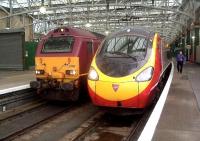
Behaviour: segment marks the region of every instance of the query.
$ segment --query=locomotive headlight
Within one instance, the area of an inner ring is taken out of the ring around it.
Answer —
[[[137,74],[136,81],[141,82],[148,81],[152,78],[153,74],[153,67],[148,67],[148,68],[144,70],[138,75]]]
[[[91,67],[89,71],[88,78],[89,79],[95,81],[97,81],[99,78],[98,74],[95,69]]]
[[[44,70],[37,70],[35,71],[36,75],[40,75],[44,74]]]
[[[66,70],[66,74],[69,75],[76,75],[76,70]]]

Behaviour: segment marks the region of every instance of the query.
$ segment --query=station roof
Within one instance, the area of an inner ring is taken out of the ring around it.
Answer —
[[[200,4],[195,0],[0,0],[0,9],[8,13],[8,16],[0,17],[0,21],[1,20],[8,18],[11,16],[22,15],[29,15],[33,20],[33,24],[25,25],[23,26],[29,26],[33,25],[35,33],[44,33],[57,27],[64,26],[64,25],[77,27],[84,28],[91,31],[106,34],[128,26],[142,26],[150,29],[153,31],[158,32],[169,42],[171,41],[185,29],[195,20],[194,10],[198,8]],[[41,6],[44,6],[46,10],[40,11]]]

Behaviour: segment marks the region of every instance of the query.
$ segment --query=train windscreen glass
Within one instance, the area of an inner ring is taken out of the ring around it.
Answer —
[[[123,36],[111,38],[105,41],[103,45],[102,49],[99,55],[105,55],[108,57],[115,57],[120,56],[120,57],[124,56],[125,57],[129,57],[134,59],[138,61],[141,60],[145,59],[146,54],[148,46],[152,45],[151,44],[149,40],[143,37],[131,35],[132,36],[128,35],[127,36]]]
[[[72,52],[73,45],[74,41],[74,37],[70,36],[63,36],[61,37],[52,37],[48,38],[46,42],[44,44],[42,51],[42,53],[67,53]]]

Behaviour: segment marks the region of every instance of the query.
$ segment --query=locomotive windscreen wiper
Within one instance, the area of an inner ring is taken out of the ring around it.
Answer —
[[[133,59],[135,61],[136,61],[138,60],[134,57],[130,55],[119,51],[114,51],[116,52],[109,52],[107,53],[113,54],[126,56]]]

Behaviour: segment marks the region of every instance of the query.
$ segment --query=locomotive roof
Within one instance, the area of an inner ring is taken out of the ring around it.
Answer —
[[[51,31],[46,35],[49,36],[57,34],[61,34],[62,31],[60,30],[63,29],[63,34],[71,35],[76,36],[82,36],[90,38],[98,38],[98,37],[94,35],[94,34],[89,31],[83,29],[72,27],[61,27],[57,28]]]
[[[151,38],[153,38],[153,37],[155,33],[156,32],[153,32],[143,27],[139,27],[135,26],[136,27],[127,27],[120,30],[116,32],[115,32],[109,36],[114,36],[125,35],[129,34],[130,35],[131,34],[136,35],[143,36]]]

